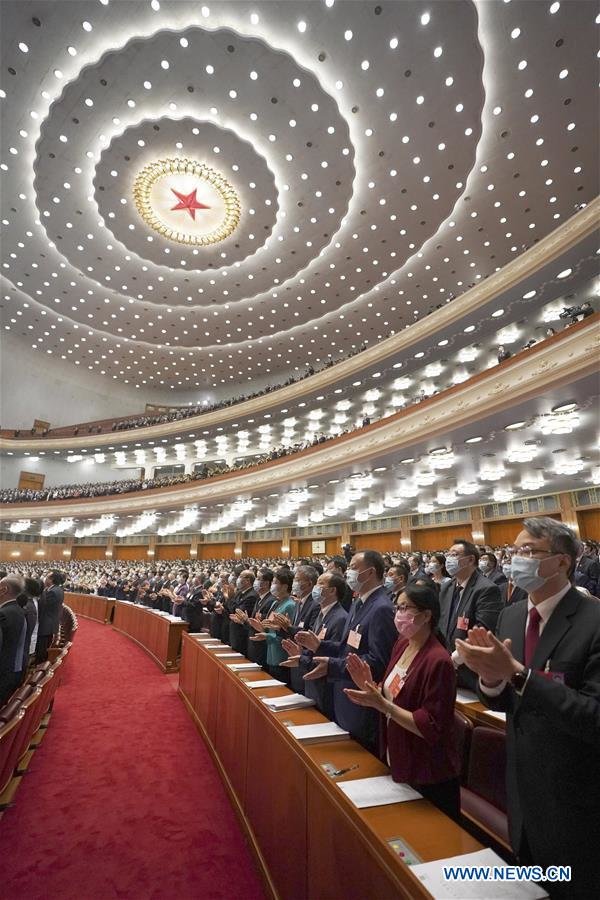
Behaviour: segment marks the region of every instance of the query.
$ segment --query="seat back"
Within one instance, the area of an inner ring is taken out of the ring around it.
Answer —
[[[471,720],[458,710],[455,710],[454,717],[454,722],[457,748],[461,762],[460,775],[460,782],[464,786],[467,782],[473,727]]]
[[[507,811],[506,788],[506,737],[504,732],[498,729],[482,726],[478,726],[473,729],[471,740],[471,747],[466,785],[468,789],[482,797],[495,807],[503,812]]]
[[[38,704],[42,694],[42,689],[38,685],[28,699],[22,703],[21,708],[24,712],[24,716],[18,736],[15,742],[14,753],[15,757],[13,767],[14,768],[27,751],[33,735],[37,729],[36,719],[39,708]]]
[[[4,724],[10,721],[17,713],[21,705],[21,700],[13,695],[13,696],[0,710],[0,724]]]
[[[53,672],[49,670],[37,686],[42,690],[32,722],[32,729],[30,737],[38,730],[42,719],[48,710],[50,705],[53,689],[57,683]]]
[[[0,726],[0,794],[3,792],[12,778],[18,757],[21,738],[26,715],[26,708],[22,704],[11,720]]]

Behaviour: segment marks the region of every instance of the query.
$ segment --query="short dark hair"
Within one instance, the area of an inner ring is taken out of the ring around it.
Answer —
[[[382,578],[385,570],[385,566],[382,554],[374,550],[365,550],[363,551],[357,551],[357,555],[362,553],[364,561],[368,567],[373,567],[378,580]]]
[[[452,543],[455,545],[461,545],[463,548],[465,556],[473,556],[477,564],[479,560],[479,552],[475,544],[468,540],[461,538],[457,538],[459,539],[454,539]]]
[[[408,564],[404,562],[399,562],[390,566],[388,570],[388,575],[391,570],[395,570],[398,574],[404,576],[405,584],[410,576],[410,570]]]
[[[51,580],[53,585],[61,585],[66,581],[65,577],[61,571],[57,570],[53,570],[49,573],[49,577]]]
[[[270,586],[273,580],[274,576],[273,571],[267,568],[258,570],[257,578],[261,581],[266,581]]]
[[[293,583],[293,575],[290,569],[284,567],[280,567],[274,574],[274,578],[279,582],[286,585],[289,591],[291,591]]]
[[[324,570],[322,565],[320,562],[316,561],[312,563],[312,567],[316,570],[318,575],[319,575],[323,574]]]
[[[571,570],[574,568],[581,549],[581,545],[573,530],[561,522],[549,517],[532,517],[523,521],[523,529],[537,539],[545,538],[549,541],[551,549],[554,553],[569,555],[571,559]]]
[[[43,582],[39,578],[25,577],[24,581],[25,583],[25,588],[24,592],[28,597],[35,598],[40,597],[43,591]]]
[[[340,601],[344,598],[347,584],[343,576],[331,572],[325,573],[329,580],[328,582],[329,586],[335,589],[338,601]]]
[[[347,571],[348,563],[345,557],[338,555],[333,555],[330,561],[343,572]]]
[[[495,554],[491,552],[485,552],[480,555],[480,559],[487,559],[490,561],[492,568],[496,568],[498,563]]]
[[[404,588],[402,593],[421,611],[429,610],[431,613],[431,629],[435,632],[439,623],[441,612],[438,592],[433,585],[421,583],[411,583]],[[441,639],[439,634],[435,635]]]

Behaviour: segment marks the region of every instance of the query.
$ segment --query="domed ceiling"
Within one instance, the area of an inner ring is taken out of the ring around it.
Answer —
[[[340,2],[197,3],[90,0],[46,3],[3,0],[2,7],[1,145],[2,297],[3,328],[22,339],[25,349],[64,359],[96,374],[108,390],[113,382],[138,387],[149,400],[155,391],[229,390],[266,377],[274,381],[395,333],[499,269],[597,194],[597,10],[590,2]]]

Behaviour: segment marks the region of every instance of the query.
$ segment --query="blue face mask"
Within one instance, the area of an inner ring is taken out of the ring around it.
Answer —
[[[386,577],[384,581],[384,587],[389,590],[393,590],[394,586],[394,579],[391,577]]]
[[[315,585],[312,592],[313,596],[315,600],[320,601],[322,597],[322,586],[318,585]]]
[[[253,588],[256,593],[260,592],[259,591],[261,582],[259,580],[255,580],[253,583]]]

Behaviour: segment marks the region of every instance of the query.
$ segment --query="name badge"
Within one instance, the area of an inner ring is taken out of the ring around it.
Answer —
[[[360,646],[362,635],[356,630],[351,630],[348,635],[347,640],[347,644],[353,648],[357,650]]]
[[[457,620],[457,626],[458,630],[468,631],[469,627],[469,619],[463,616],[459,616]]]
[[[317,636],[319,640],[323,640],[324,639],[326,635],[327,629],[325,626],[323,626]]]
[[[406,669],[396,667],[395,673],[393,678],[389,685],[388,690],[391,696],[392,700],[394,700],[403,688],[406,678]]]
[[[299,627],[302,629],[304,626],[304,621],[300,621],[302,622],[299,622]]]

